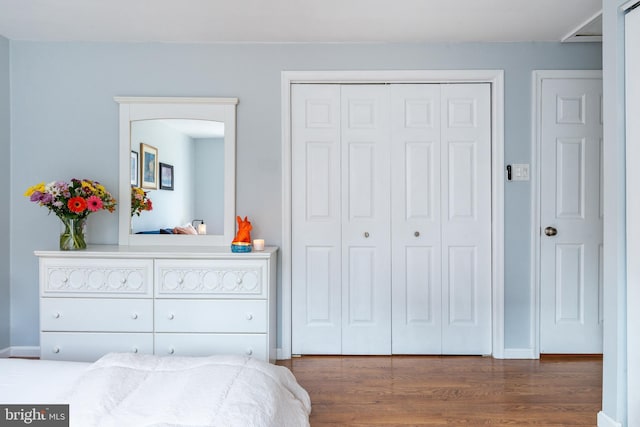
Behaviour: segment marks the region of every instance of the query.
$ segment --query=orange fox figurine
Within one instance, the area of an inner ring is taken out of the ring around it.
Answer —
[[[252,230],[252,226],[246,215],[243,221],[240,216],[237,216],[238,231],[232,243],[251,243],[250,231]]]

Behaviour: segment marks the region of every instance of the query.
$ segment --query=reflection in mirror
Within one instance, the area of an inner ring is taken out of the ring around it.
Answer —
[[[235,139],[237,98],[115,97],[120,106],[120,160],[118,208],[119,212],[119,245],[145,245],[173,247],[177,245],[228,246],[235,232]],[[141,189],[152,202],[153,210],[132,210],[133,187]]]
[[[141,155],[141,144],[153,146],[157,151],[158,175],[156,188],[142,188],[152,202],[153,208],[132,216],[131,233],[186,233],[197,230],[196,226],[202,223],[206,224],[206,231],[210,234],[223,234],[224,216],[224,123],[215,121],[184,119],[152,119],[131,121],[131,151],[140,153],[136,157],[143,159]],[[155,164],[148,165],[140,164],[139,171],[155,169]],[[136,177],[141,182],[139,177],[132,176],[132,183]]]

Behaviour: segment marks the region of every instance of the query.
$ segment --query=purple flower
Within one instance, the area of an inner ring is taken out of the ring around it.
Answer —
[[[49,204],[52,202],[53,198],[51,194],[49,193],[43,193],[40,202],[44,204]]]
[[[42,197],[42,193],[38,191],[34,191],[30,197],[30,201],[34,202],[41,201]]]

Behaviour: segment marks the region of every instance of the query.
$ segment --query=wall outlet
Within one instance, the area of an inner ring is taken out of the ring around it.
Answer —
[[[530,177],[529,168],[529,164],[512,164],[512,181],[529,181]]]

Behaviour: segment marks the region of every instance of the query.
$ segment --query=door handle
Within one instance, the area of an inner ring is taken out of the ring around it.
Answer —
[[[557,235],[558,232],[556,228],[549,226],[544,229],[544,231],[545,235],[549,236],[553,236]]]

